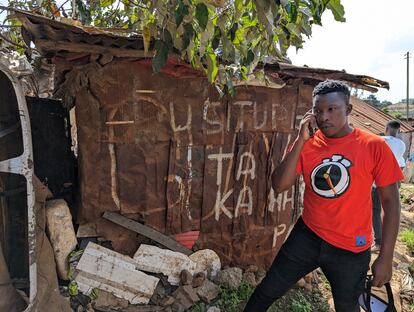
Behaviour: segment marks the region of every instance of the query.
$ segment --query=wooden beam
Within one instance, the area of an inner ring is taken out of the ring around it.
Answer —
[[[124,227],[148,238],[174,251],[183,253],[188,256],[188,255],[192,254],[192,251],[183,246],[173,239],[147,226],[130,219],[121,215],[117,213],[111,212],[105,212],[103,216],[106,219]]]
[[[91,54],[95,53],[100,54],[110,54],[116,57],[146,58],[151,58],[152,56],[151,51],[146,54],[143,50],[133,49],[119,48],[107,47],[96,45],[84,43],[75,43],[64,41],[52,41],[41,39],[36,39],[35,44],[39,49],[48,52],[54,52],[65,51],[77,53],[83,53],[87,52]]]

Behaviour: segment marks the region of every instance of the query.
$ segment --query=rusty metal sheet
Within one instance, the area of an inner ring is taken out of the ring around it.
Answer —
[[[269,89],[261,87],[238,87],[236,98],[221,98],[206,80],[201,78],[179,79],[163,74],[155,75],[149,67],[138,62],[115,61],[94,71],[89,70],[90,66],[77,77],[82,77],[80,91],[75,93],[78,132],[81,194],[80,222],[96,222],[101,234],[112,241],[115,250],[130,253],[136,244],[136,235],[129,233],[120,237],[112,234],[121,232],[114,225],[103,222],[100,217],[104,211],[116,211],[164,233],[174,234],[192,230],[201,230],[200,247],[214,246],[228,262],[240,264],[257,263],[264,265],[269,262],[286,235],[293,220],[297,215],[294,204],[298,199],[298,191],[295,187],[282,194],[274,194],[271,185],[271,173],[281,160],[294,137],[297,108],[304,110],[310,99],[310,93],[300,94],[301,87],[289,85],[281,89]]]
[[[377,135],[384,133],[386,124],[391,120],[396,119],[392,116],[387,114],[381,110],[355,97],[351,97],[349,102],[353,105],[353,109],[349,117],[349,122],[354,126]],[[401,126],[400,130],[402,133],[409,132],[413,132],[414,128],[407,122],[401,121]]]
[[[78,156],[80,195],[80,206],[78,212],[78,218],[81,222],[94,221],[100,217],[99,195],[100,193],[99,181],[102,180],[101,176],[100,153],[101,145],[100,140],[101,132],[100,111],[99,102],[91,96],[89,92],[84,89],[79,92],[76,97],[76,115],[78,142]],[[112,210],[113,204],[105,206],[105,209]]]
[[[241,132],[237,137],[235,156],[236,162],[235,161],[234,196],[235,201],[233,204],[234,209],[233,216],[233,234],[248,232],[254,223],[262,225],[264,222],[264,212],[270,185],[269,180],[270,175],[268,163],[269,159],[271,134],[248,132]]]
[[[249,131],[258,132],[271,132],[275,131],[282,132],[289,132],[294,126],[295,111],[296,107],[298,92],[296,87],[292,86],[287,86],[281,89],[273,89],[261,87],[238,87],[235,98],[229,99],[229,108],[227,112],[227,127],[229,132],[233,129],[237,132]]]
[[[170,154],[167,184],[167,233],[175,234],[200,229],[201,210],[203,198],[202,189],[203,191],[203,184],[204,146],[196,146],[178,147],[174,141],[170,149]]]

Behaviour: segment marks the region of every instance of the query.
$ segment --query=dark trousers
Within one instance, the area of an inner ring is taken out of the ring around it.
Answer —
[[[374,240],[376,245],[381,245],[382,236],[381,223],[381,203],[379,197],[378,192],[376,187],[374,187],[373,186],[371,195],[372,199],[372,205],[373,209],[372,214],[372,220],[374,232]]]
[[[266,312],[273,302],[279,298],[301,278],[307,274],[320,267],[328,280],[331,286],[336,312],[350,312],[359,311],[358,300],[359,295],[363,292],[367,273],[370,261],[370,247],[365,251],[359,253],[355,253],[335,247],[324,241],[308,228],[300,218],[296,224],[287,240],[281,248],[266,276],[251,296],[245,308],[244,312]]]

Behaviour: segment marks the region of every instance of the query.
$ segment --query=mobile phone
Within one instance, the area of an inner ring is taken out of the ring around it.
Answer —
[[[313,137],[314,135],[314,129],[311,125],[311,123],[309,123],[308,126],[308,133],[310,137]]]

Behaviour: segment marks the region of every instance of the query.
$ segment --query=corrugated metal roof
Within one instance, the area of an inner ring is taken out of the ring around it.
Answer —
[[[385,132],[385,127],[388,121],[395,119],[395,118],[389,115],[365,102],[355,97],[351,97],[350,101],[353,106],[353,109],[349,117],[349,123],[356,127],[363,129],[367,131],[378,135],[381,133]],[[401,125],[400,132],[410,132],[414,131],[414,128],[407,123],[401,120]]]
[[[142,37],[137,34],[133,37],[127,37],[102,28],[77,26],[55,20],[35,14],[18,10],[15,10],[16,16],[22,21],[24,30],[23,31],[24,37],[28,44],[32,40],[38,49],[46,56],[50,57],[63,52],[76,53],[110,53],[115,56],[120,57],[145,57],[144,50],[144,45]],[[265,69],[270,76],[279,87],[287,80],[299,78],[308,80],[313,83],[327,79],[335,79],[348,82],[352,86],[375,92],[377,87],[385,88],[389,88],[388,82],[383,81],[367,76],[349,74],[343,71],[304,67],[296,66],[289,64],[277,62],[273,64],[266,64]],[[150,52],[148,56],[153,55]],[[187,65],[183,61],[183,65]]]
[[[36,40],[46,40],[55,42],[76,43],[82,43],[99,46],[107,48],[116,48],[135,49],[142,50],[144,46],[142,37],[134,36],[127,37],[116,34],[112,31],[108,31],[103,28],[77,26],[67,23],[55,20],[39,15],[19,10],[15,10],[16,16],[23,22],[23,28],[29,32],[29,37],[25,39],[33,40],[36,44]]]

